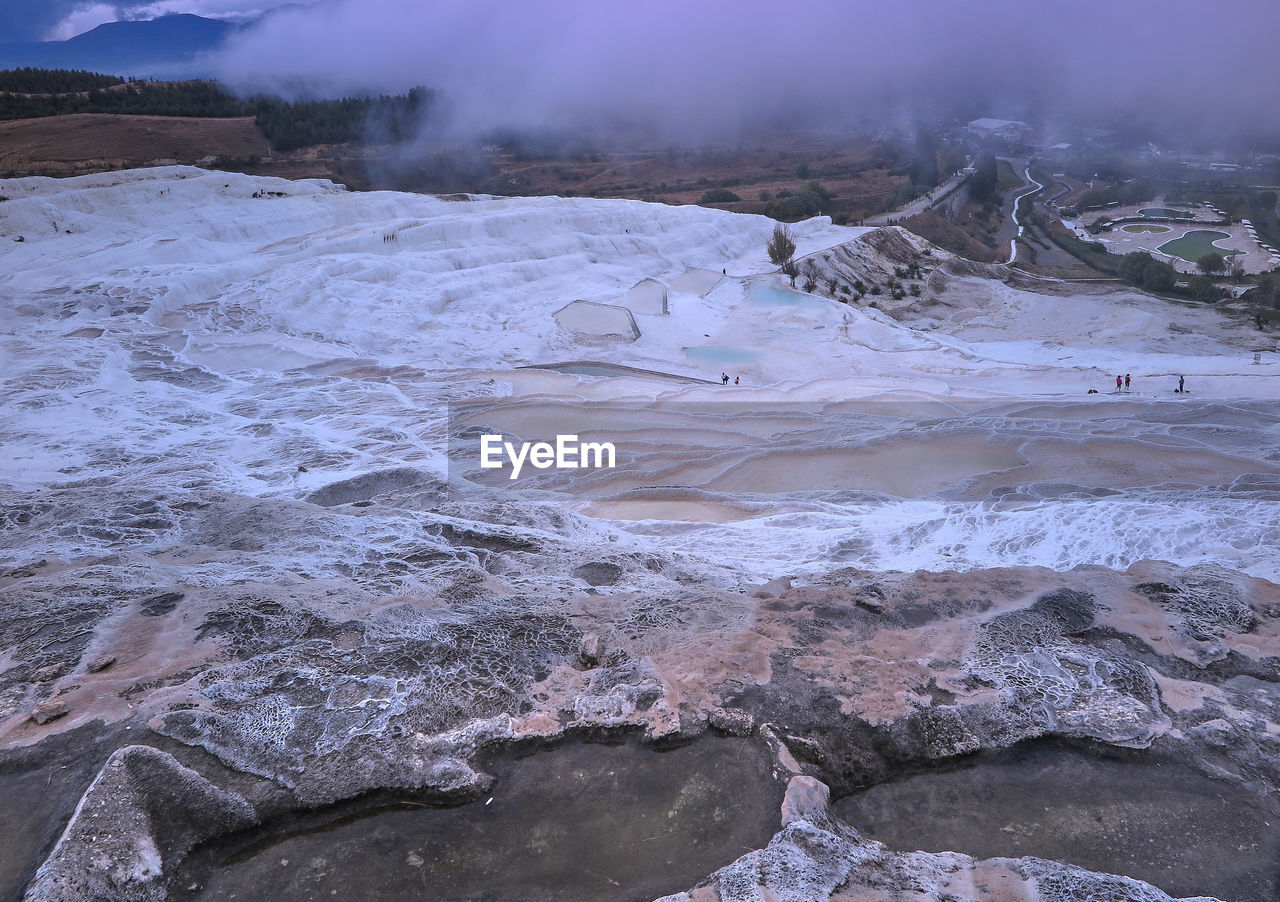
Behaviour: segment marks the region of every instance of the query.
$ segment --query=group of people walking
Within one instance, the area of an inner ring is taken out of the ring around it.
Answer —
[[[1131,374],[1122,375],[1116,375],[1115,380],[1115,393],[1125,392],[1129,392],[1131,387]],[[1177,393],[1188,393],[1188,389],[1186,389],[1185,376],[1180,375],[1178,379],[1178,386],[1174,391]],[[1093,389],[1089,393],[1097,393]]]

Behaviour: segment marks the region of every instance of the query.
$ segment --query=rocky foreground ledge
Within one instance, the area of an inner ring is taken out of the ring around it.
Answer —
[[[629,572],[657,572],[664,564],[617,555],[577,564],[589,593],[495,598],[481,591],[434,599],[327,591],[325,585],[244,585],[216,591],[164,580],[164,568],[117,558],[80,568],[33,567],[4,574],[0,644],[0,787],[16,803],[4,835],[0,891],[30,900],[163,900],[193,887],[174,885],[192,849],[296,813],[398,789],[444,803],[476,798],[493,783],[478,760],[487,750],[586,735],[638,733],[659,746],[725,733],[766,749],[784,798],[774,838],[666,900],[1165,900],[1171,896],[1146,883],[1030,857],[977,860],[964,854],[893,851],[833,816],[828,798],[1035,740],[1055,738],[1181,764],[1268,807],[1280,785],[1280,587],[1219,568],[1140,563],[1122,573],[1094,567],[1059,573],[1030,567],[958,573],[875,574],[848,569],[801,588],[779,581],[745,594],[712,589],[629,591]],[[1276,868],[1249,892],[1277,893]],[[496,547],[501,536],[455,538]],[[632,898],[622,886],[600,898]]]

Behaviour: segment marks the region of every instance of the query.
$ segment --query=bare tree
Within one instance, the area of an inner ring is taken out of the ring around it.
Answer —
[[[817,278],[818,272],[817,267],[812,259],[805,259],[798,265],[801,273],[805,279],[803,290],[808,293],[814,292],[817,286]]]
[[[780,267],[783,272],[791,277],[794,284],[795,271],[794,266],[794,257],[796,246],[792,235],[788,227],[781,223],[777,223],[774,228],[771,239],[767,246],[767,251],[770,261],[775,265]]]

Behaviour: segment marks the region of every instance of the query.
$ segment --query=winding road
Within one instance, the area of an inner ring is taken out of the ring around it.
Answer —
[[[911,216],[930,208],[958,187],[967,176],[960,173],[955,173],[946,181],[905,205],[895,210],[885,212],[876,216],[866,218],[863,223],[867,226],[884,226]]]
[[[1012,220],[1016,230],[1016,236],[1010,240],[1011,252],[1007,265],[1011,265],[1016,261],[1018,248],[1016,239],[1024,234],[1024,226],[1018,221],[1018,207],[1022,199],[1043,190],[1045,186],[1031,177],[1028,165],[1024,170],[1024,176],[1034,187],[1018,195],[1014,200],[1012,212]]]

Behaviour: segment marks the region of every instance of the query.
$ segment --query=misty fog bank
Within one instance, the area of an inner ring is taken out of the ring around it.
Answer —
[[[215,62],[220,78],[235,90],[321,95],[398,91],[423,83],[437,90],[444,103],[434,112],[434,127],[450,137],[478,134],[493,128],[590,127],[596,131],[641,124],[673,138],[729,137],[768,122],[804,121],[836,126],[861,120],[943,115],[964,118],[988,115],[1033,118],[1050,124],[1140,122],[1172,137],[1180,131],[1280,134],[1280,108],[1273,74],[1276,12],[1267,0],[1228,0],[1211,8],[1184,0],[1133,0],[1122,5],[1097,0],[1037,3],[996,0],[979,4],[870,0],[839,5],[813,0],[791,3],[715,0],[693,4],[659,0],[640,6],[555,0],[528,5],[494,0],[448,0],[424,6],[400,0],[335,0],[313,6],[280,11],[234,39]]]

